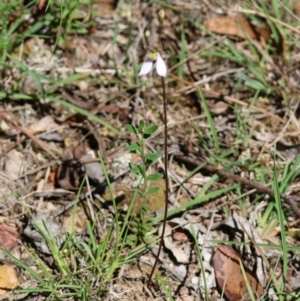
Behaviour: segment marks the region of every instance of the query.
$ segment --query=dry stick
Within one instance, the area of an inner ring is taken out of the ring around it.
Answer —
[[[147,287],[150,288],[151,280],[158,262],[160,253],[162,248],[163,241],[166,227],[167,216],[168,210],[168,201],[169,195],[168,193],[169,189],[168,168],[168,155],[167,134],[167,100],[166,95],[165,82],[164,77],[161,77],[163,90],[163,95],[164,127],[164,166],[165,188],[165,209],[164,213],[163,226],[160,241],[158,250],[155,261],[153,266],[147,283]]]
[[[38,145],[46,152],[52,157],[55,159],[57,159],[57,157],[49,148],[43,141],[38,138],[28,130],[20,126],[14,122],[9,119],[4,113],[0,113],[0,119],[2,119],[8,124],[9,124],[15,128],[29,138]]]
[[[259,192],[274,196],[274,191],[271,189],[256,182],[249,180],[217,168],[211,165],[206,164],[208,165],[203,166],[202,168],[212,173],[215,173],[222,177],[226,178],[231,179],[235,182],[236,182],[251,188],[255,188]],[[300,210],[297,204],[297,203],[296,199],[292,196],[281,193],[280,196],[293,210],[297,216],[299,219],[300,217]],[[176,155],[175,159],[182,161],[182,162],[198,166],[202,164],[203,164],[204,160],[202,161],[195,158],[193,158],[186,156],[180,155]]]

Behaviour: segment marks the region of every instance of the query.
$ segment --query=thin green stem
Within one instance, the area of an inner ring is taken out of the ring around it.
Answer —
[[[145,157],[145,141],[142,132],[141,137],[142,135],[140,142],[140,150],[143,163],[142,166],[142,176],[144,180],[143,187],[143,197],[146,198],[147,198],[146,194],[147,188],[147,175],[146,177],[147,169],[147,161]]]
[[[165,207],[163,225],[160,241],[158,250],[155,261],[153,266],[147,283],[147,287],[150,288],[151,280],[158,262],[159,257],[162,247],[165,232],[166,226],[167,217],[168,209],[169,187],[168,170],[168,155],[167,134],[167,100],[166,95],[165,82],[164,77],[161,77],[162,83],[163,96],[164,126],[164,166],[165,188]]]

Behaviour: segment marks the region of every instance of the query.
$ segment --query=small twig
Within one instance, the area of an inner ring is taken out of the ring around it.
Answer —
[[[207,171],[218,174],[219,176],[233,180],[233,181],[241,184],[247,186],[247,187],[256,189],[258,192],[267,194],[273,196],[274,196],[274,191],[271,189],[265,186],[258,183],[239,176],[225,171],[217,168],[211,165],[208,164],[202,167],[202,168]],[[299,219],[300,217],[300,210],[297,204],[297,199],[292,196],[285,194],[281,193],[280,196],[293,210],[297,216]],[[196,166],[203,164],[204,160],[193,158],[186,156],[181,155],[177,156],[174,156],[174,158],[183,162],[186,163]]]
[[[193,84],[198,87],[206,84],[210,82],[213,82],[217,80],[218,78],[223,77],[229,74],[233,74],[238,73],[242,71],[244,71],[245,68],[233,68],[235,69],[231,69],[219,72],[195,82]],[[185,87],[178,89],[180,90],[176,90],[176,93],[185,93],[185,92],[189,93],[193,92],[198,89],[196,87],[192,87],[192,89],[189,84],[188,86],[183,86]]]
[[[14,122],[9,119],[4,113],[0,112],[0,119],[2,119],[8,124],[9,124],[20,132],[22,133],[29,138],[38,145],[46,152],[52,157],[57,160],[57,156],[51,151],[47,145],[33,134],[28,130],[20,126]]]

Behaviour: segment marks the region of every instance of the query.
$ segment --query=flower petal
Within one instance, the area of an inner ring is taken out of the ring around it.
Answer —
[[[147,60],[143,63],[139,73],[138,76],[146,75],[147,74],[152,70],[153,66],[153,62],[152,60],[147,58]]]
[[[159,53],[157,55],[156,66],[156,70],[158,75],[162,77],[166,77],[167,75],[167,68],[166,64]]]

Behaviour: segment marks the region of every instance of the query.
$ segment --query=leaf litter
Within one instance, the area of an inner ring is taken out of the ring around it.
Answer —
[[[171,185],[170,211],[182,205],[184,207],[168,220],[168,228],[157,274],[166,279],[176,300],[202,300],[206,294],[212,298],[224,293],[228,300],[244,300],[248,295],[247,280],[257,299],[264,293],[272,295],[273,286],[269,289],[265,286],[270,277],[268,268],[274,269],[282,282],[282,264],[275,265],[280,252],[254,245],[263,242],[281,245],[278,227],[274,235],[262,235],[268,226],[262,222],[273,191],[264,184],[272,181],[273,147],[275,140],[283,146],[276,151],[278,165],[285,174],[294,167],[284,170],[288,159],[295,159],[298,142],[298,100],[296,96],[300,79],[297,69],[282,68],[286,42],[276,25],[266,17],[259,19],[264,25],[253,23],[260,14],[248,14],[238,11],[233,14],[234,6],[219,7],[217,3],[204,4],[170,1],[174,9],[166,9],[165,29],[162,35],[164,50],[171,71],[168,86],[168,112],[171,122],[169,126]],[[123,146],[128,141],[134,141],[134,137],[125,132],[125,123],[136,124],[141,117],[162,126],[162,113],[160,84],[155,79],[141,87],[134,86],[133,66],[143,61],[145,54],[142,48],[144,42],[143,31],[149,29],[151,39],[155,40],[157,24],[154,12],[162,7],[142,1],[140,5],[104,2],[94,4],[107,12],[98,9],[95,19],[96,23],[86,35],[68,35],[55,52],[42,38],[30,38],[24,45],[22,63],[43,77],[42,84],[45,90],[75,107],[68,107],[62,102],[39,98],[35,104],[17,99],[1,102],[1,128],[2,134],[1,163],[5,181],[1,182],[1,222],[18,220],[12,231],[0,230],[0,237],[13,232],[1,247],[15,251],[23,261],[28,260],[16,242],[20,237],[23,244],[34,247],[37,256],[51,255],[48,243],[40,232],[51,235],[59,248],[63,247],[68,231],[74,230],[71,209],[77,203],[75,228],[78,233],[87,233],[87,220],[106,226],[98,234],[99,244],[107,232],[112,218],[112,199],[117,198],[120,211],[129,205],[139,179],[128,176],[128,163],[139,159],[131,156]],[[113,300],[138,298],[145,301],[144,281],[148,274],[156,250],[154,246],[137,257],[135,263],[128,263],[123,277],[121,268],[110,283],[111,289],[102,298]],[[224,149],[232,150],[225,163],[213,162],[215,168],[203,168],[195,175],[191,173],[195,166],[212,159],[204,149],[203,142],[215,157],[216,153],[211,139],[211,130],[196,92],[199,85],[204,85],[203,91],[212,114],[218,137]],[[29,96],[41,93],[41,83],[37,82],[33,74],[24,74],[17,68],[8,68],[1,82],[6,92],[17,91]],[[297,223],[293,224],[298,213],[293,206],[298,195],[297,174],[296,170],[288,189],[281,191],[288,208],[283,207],[287,215],[287,229],[292,224],[297,233]],[[285,292],[290,293],[297,289],[299,261],[296,252],[289,256],[289,267]],[[164,185],[159,182],[160,189],[149,202],[149,214],[158,214],[163,205]],[[204,52],[212,49],[226,52],[232,42],[243,59],[232,60]],[[241,188],[188,205],[191,200],[229,186],[239,182]],[[111,128],[97,125],[76,110],[76,106],[85,109],[104,120]],[[113,194],[108,190],[103,168],[97,156],[100,151],[112,182]],[[149,140],[148,149],[162,149],[162,133],[158,132],[157,136]],[[245,57],[250,57],[254,66],[260,58],[259,70],[265,77],[257,79],[255,70],[246,64]],[[264,97],[250,103],[255,94],[251,88],[259,86]],[[142,198],[137,198],[134,213],[139,214],[143,209]],[[17,275],[11,268],[0,270],[0,280],[6,275]],[[186,54],[186,63],[172,67],[180,60],[179,51]],[[288,235],[288,244],[299,247],[298,239]],[[249,243],[251,247],[237,243],[232,248],[219,242]],[[156,296],[156,300],[168,300],[163,290]],[[248,187],[256,189],[244,197],[244,204],[239,203],[242,194],[250,192]],[[215,174],[220,175],[209,187],[205,187]],[[290,65],[297,64],[297,55],[290,57]],[[256,162],[269,169],[256,171]],[[77,200],[75,196],[84,180],[86,181]],[[281,93],[281,81],[286,81],[286,91]],[[46,10],[44,1],[39,1],[39,10]],[[12,290],[20,283],[17,279],[14,286],[2,286]],[[287,106],[284,92],[290,96],[290,102]],[[200,23],[215,34],[210,36]],[[246,86],[234,85],[243,79]],[[297,45],[292,45],[292,53],[297,52]],[[161,170],[160,162],[152,168]],[[102,213],[101,219],[97,220],[97,211]],[[275,52],[268,51],[268,46],[275,48]],[[238,160],[245,163],[229,165]],[[45,177],[47,168],[52,176]],[[243,141],[244,135],[249,135],[249,140]],[[13,51],[21,52],[18,45]],[[273,41],[277,31],[279,39]],[[42,178],[46,182],[39,188]],[[256,52],[251,52],[251,47],[256,47]],[[52,80],[62,82],[58,86]]]

